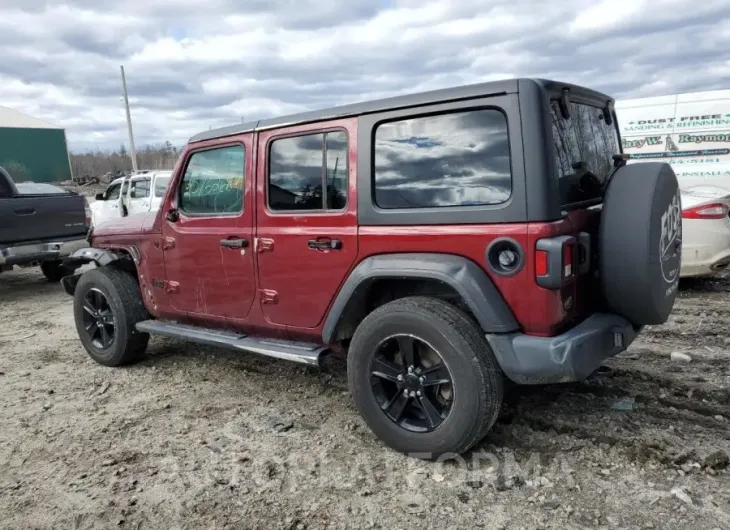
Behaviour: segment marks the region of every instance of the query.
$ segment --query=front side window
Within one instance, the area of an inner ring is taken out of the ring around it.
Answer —
[[[347,203],[347,157],[348,153],[347,136],[344,131],[334,131],[279,139],[272,141],[269,152],[269,173],[268,194],[269,208],[274,211],[286,211],[303,210],[312,211],[341,210],[345,208]]]
[[[558,177],[562,206],[600,198],[602,191],[602,186],[613,170],[613,155],[619,152],[618,138],[615,124],[609,125],[605,122],[602,109],[584,104],[569,102],[568,106],[570,118],[566,119],[562,116],[558,102],[553,100],[550,107],[555,158],[555,170]]]
[[[243,211],[245,154],[243,145],[236,145],[196,152],[190,158],[180,186],[180,209],[188,214],[201,215],[215,215],[239,213]]]
[[[119,199],[120,196],[121,186],[120,184],[110,186],[107,190],[107,200],[115,200]]]
[[[148,198],[150,194],[150,179],[143,179],[141,180],[132,181],[131,186],[131,198],[137,199],[144,198]]]
[[[381,124],[375,130],[374,192],[376,205],[383,209],[428,208],[500,204],[508,200],[511,194],[511,175],[509,141],[506,116],[498,110],[485,109],[456,112],[432,116],[410,118]]]

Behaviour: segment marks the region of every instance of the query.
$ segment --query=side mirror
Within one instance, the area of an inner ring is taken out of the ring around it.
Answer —
[[[104,195],[104,193],[97,193],[95,196],[95,200],[101,201],[105,200]]]
[[[177,209],[171,209],[167,212],[166,217],[166,219],[170,222],[176,223],[179,219],[179,213]]]

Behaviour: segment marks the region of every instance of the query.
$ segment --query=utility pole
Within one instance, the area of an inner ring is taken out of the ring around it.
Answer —
[[[125,75],[123,65],[120,65],[122,81],[124,101],[125,102],[126,114],[130,145],[130,155],[132,163],[132,168],[133,172],[137,172],[137,160],[132,125],[128,97]]]

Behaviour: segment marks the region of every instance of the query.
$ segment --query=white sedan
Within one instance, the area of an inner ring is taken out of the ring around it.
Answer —
[[[681,191],[682,216],[682,255],[680,277],[693,277],[710,276],[727,267],[730,263],[730,192],[717,187],[704,185],[694,187]]]

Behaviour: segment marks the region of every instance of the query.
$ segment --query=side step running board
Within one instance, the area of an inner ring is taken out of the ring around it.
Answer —
[[[174,338],[178,338],[198,343],[254,353],[285,360],[311,365],[319,365],[319,357],[327,348],[316,344],[274,339],[265,339],[249,337],[244,334],[217,330],[170,322],[155,320],[146,320],[136,324],[136,329],[141,332]]]

